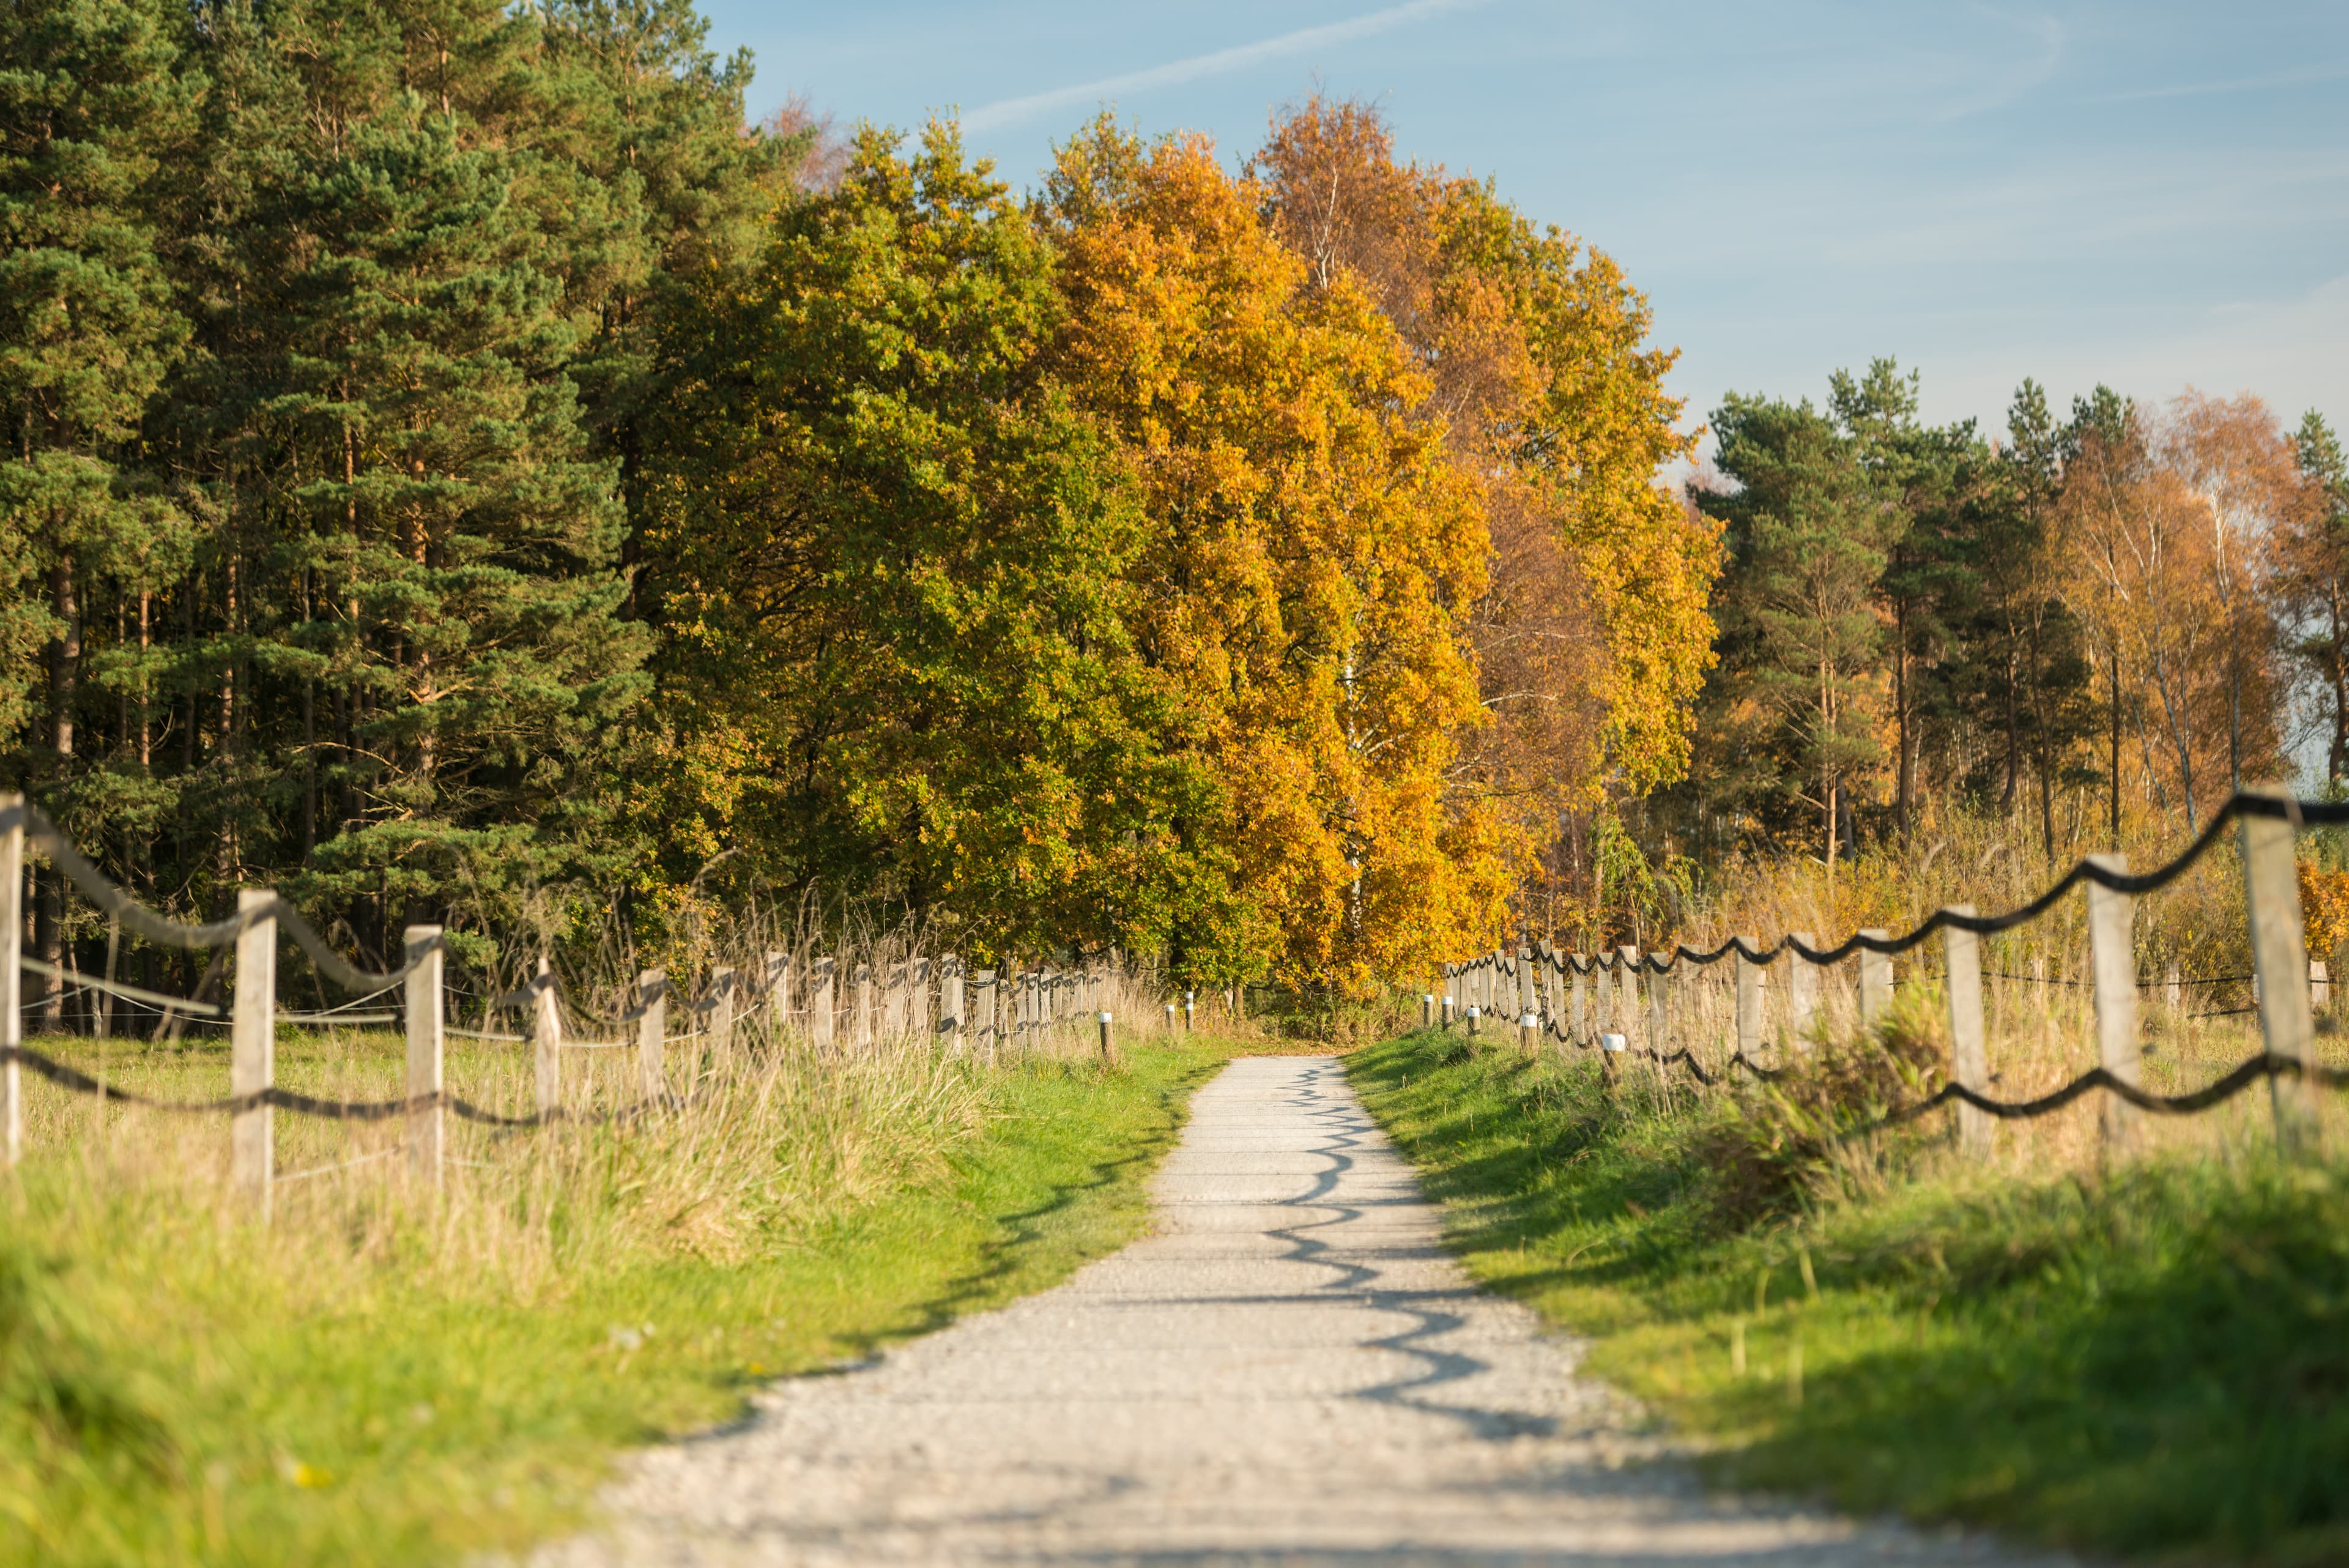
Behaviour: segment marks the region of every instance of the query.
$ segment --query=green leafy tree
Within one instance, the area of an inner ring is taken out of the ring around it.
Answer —
[[[1164,743],[1177,717],[1126,630],[1133,593],[1123,576],[1143,542],[1141,512],[1114,445],[1069,406],[1042,358],[1061,322],[1050,245],[1001,182],[967,160],[952,129],[933,124],[909,156],[881,131],[865,131],[836,191],[778,211],[767,252],[741,286],[713,281],[675,379],[648,549],[672,642],[662,672],[678,704],[676,787],[662,804],[693,855],[742,846],[731,874],[884,897],[964,919],[980,948],[1164,943],[1176,911],[1220,898],[1223,869],[1180,852],[1180,818],[1207,809],[1201,778]]]

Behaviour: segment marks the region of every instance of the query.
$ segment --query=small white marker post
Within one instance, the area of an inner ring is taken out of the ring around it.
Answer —
[[[537,1115],[543,1119],[551,1117],[560,1106],[562,1033],[559,1002],[548,959],[543,955],[538,961],[537,977],[541,983],[534,995],[533,1029]]]
[[[1096,1014],[1099,1027],[1101,1055],[1104,1061],[1110,1060],[1111,1054],[1112,1013],[1103,1009]]]

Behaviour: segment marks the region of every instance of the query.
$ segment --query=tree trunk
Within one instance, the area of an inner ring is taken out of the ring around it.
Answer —
[[[2120,845],[2120,794],[2121,702],[2116,650],[2108,660],[2111,718],[2109,757],[2109,843],[2116,851]]]
[[[51,610],[58,624],[58,633],[49,645],[48,664],[53,780],[61,783],[68,779],[76,748],[75,712],[81,648],[81,624],[72,556],[62,553],[50,569]],[[64,878],[53,868],[39,875],[35,923],[35,946],[39,961],[56,969],[64,967]],[[62,1027],[64,982],[41,976],[34,1007],[37,1029],[49,1033]]]
[[[1908,640],[1906,633],[1906,603],[1903,597],[1896,610],[1896,703],[1898,759],[1897,773],[1897,818],[1903,843],[1911,836],[1913,774]]]

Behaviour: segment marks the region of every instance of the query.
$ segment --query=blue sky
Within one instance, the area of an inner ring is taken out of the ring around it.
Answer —
[[[1939,421],[1973,415],[1995,431],[2016,381],[2033,375],[2063,403],[2101,379],[2140,398],[2252,389],[2291,421],[2310,406],[2349,426],[2349,4],[2147,4],[2012,8],[1958,4],[1599,5],[1557,0],[1423,0],[1402,5],[1206,0],[1147,8],[1048,0],[809,5],[702,0],[716,47],[754,49],[756,113],[797,92],[842,117],[912,128],[934,110],[961,110],[971,144],[1024,186],[1070,132],[1104,101],[1144,131],[1205,130],[1236,164],[1259,140],[1269,110],[1314,89],[1380,100],[1405,156],[1492,178],[1520,208],[1612,253],[1653,302],[1656,340],[1684,351],[1671,384],[1697,420],[1729,389],[1820,397],[1830,370],[1889,353],[1923,370],[1926,414]]]

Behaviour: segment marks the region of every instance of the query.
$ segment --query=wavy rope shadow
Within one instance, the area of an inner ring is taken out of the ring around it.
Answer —
[[[1341,1272],[1341,1277],[1319,1285],[1313,1294],[1340,1293],[1378,1313],[1396,1314],[1411,1321],[1398,1333],[1363,1341],[1365,1347],[1392,1351],[1422,1365],[1418,1374],[1353,1391],[1348,1397],[1386,1404],[1457,1421],[1475,1438],[1496,1440],[1528,1435],[1549,1435],[1556,1426],[1549,1418],[1426,1397],[1427,1391],[1491,1370],[1489,1362],[1427,1342],[1465,1327],[1466,1319],[1434,1303],[1473,1297],[1474,1287],[1431,1291],[1380,1289],[1381,1270],[1368,1263],[1346,1262],[1323,1255],[1332,1251],[1330,1241],[1303,1232],[1360,1222],[1368,1204],[1331,1201],[1340,1176],[1359,1168],[1351,1151],[1361,1147],[1375,1126],[1361,1109],[1325,1093],[1320,1082],[1335,1066],[1307,1069],[1291,1102],[1321,1125],[1329,1143],[1308,1151],[1331,1160],[1306,1193],[1280,1200],[1280,1206],[1332,1210],[1331,1217],[1267,1231],[1291,1247],[1288,1261]]]

